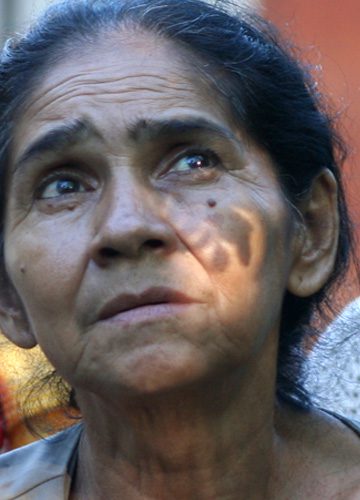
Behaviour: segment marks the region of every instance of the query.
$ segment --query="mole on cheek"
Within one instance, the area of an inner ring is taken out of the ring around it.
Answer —
[[[21,264],[20,269],[21,274],[25,274],[26,273],[26,269],[24,265],[22,265]]]
[[[207,203],[210,208],[214,208],[217,204],[216,200],[215,200],[211,198],[212,199],[208,199],[207,202]]]

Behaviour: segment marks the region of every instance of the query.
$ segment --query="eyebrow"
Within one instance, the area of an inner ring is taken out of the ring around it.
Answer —
[[[101,138],[101,134],[96,129],[92,123],[86,120],[81,120],[77,119],[59,126],[50,130],[30,144],[29,146],[16,162],[15,169],[16,170],[24,164],[36,157],[49,153],[60,152],[70,148],[83,141],[93,137]]]
[[[201,133],[214,134],[223,138],[239,143],[239,139],[226,127],[202,117],[185,117],[183,118],[159,120],[153,119],[142,119],[133,124],[128,127],[128,137],[135,142],[150,142],[154,140],[165,139],[168,137],[175,137],[190,133],[200,132]]]
[[[174,119],[141,119],[130,125],[126,128],[127,137],[137,144],[162,140],[166,140],[167,138],[178,137],[191,133],[202,133],[216,135],[241,145],[239,139],[226,127],[202,117],[185,117]],[[52,129],[41,136],[32,143],[29,146],[16,162],[14,169],[15,171],[24,164],[32,160],[37,157],[51,153],[62,152],[82,142],[91,138],[98,138],[103,139],[102,135],[96,128],[94,124],[88,120],[77,119]]]

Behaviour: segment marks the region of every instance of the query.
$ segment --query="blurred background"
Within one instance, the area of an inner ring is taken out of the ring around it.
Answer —
[[[345,183],[356,231],[359,236],[360,210],[360,175],[359,171],[360,125],[360,60],[358,53],[360,46],[359,13],[358,0],[315,0],[246,0],[247,4],[259,10],[261,14],[274,22],[286,38],[292,39],[302,50],[302,56],[305,64],[310,64],[321,89],[330,97],[332,107],[339,115],[339,125],[350,147],[350,155],[345,167]],[[318,405],[360,419],[360,340],[356,332],[360,329],[360,299],[349,305],[333,327],[329,328],[320,344],[309,357],[310,363],[308,386],[312,393],[318,393]],[[12,448],[34,439],[24,424],[20,408],[29,395],[26,384],[45,362],[41,352],[35,349],[30,352],[14,348],[4,342],[5,348],[0,349],[0,450]],[[0,45],[14,32],[22,32],[28,24],[52,0],[0,0]],[[27,416],[29,420],[40,417],[57,426],[62,426],[61,412],[56,403],[45,390],[40,401],[32,407],[33,415]],[[359,285],[354,270],[349,274],[347,282],[336,295],[339,311],[359,294]],[[351,337],[347,342],[343,342],[343,337]]]
[[[6,36],[8,36],[15,31],[21,31],[28,23],[31,18],[48,4],[50,3],[49,0],[0,0],[0,24],[1,36],[2,42]]]

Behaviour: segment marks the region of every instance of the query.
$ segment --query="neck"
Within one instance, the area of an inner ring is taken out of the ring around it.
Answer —
[[[121,492],[123,499],[197,499],[246,498],[257,499],[268,498],[266,494],[276,460],[278,442],[274,427],[274,400],[269,390],[269,382],[261,384],[255,368],[244,375],[235,371],[194,387],[189,387],[166,394],[142,397],[122,398],[117,408],[113,401],[93,397],[78,395],[80,406],[83,411],[85,426],[84,438],[81,444],[77,484],[78,498],[115,498]]]

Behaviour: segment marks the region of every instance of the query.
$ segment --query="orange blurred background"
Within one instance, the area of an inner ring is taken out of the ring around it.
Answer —
[[[359,168],[360,134],[360,59],[358,54],[360,47],[360,32],[359,28],[360,16],[359,4],[358,0],[317,0],[313,1],[303,0],[263,0],[262,11],[265,16],[276,24],[285,37],[289,37],[299,46],[303,48],[304,60],[314,65],[314,73],[319,82],[320,87],[330,98],[336,110],[340,112],[339,125],[349,145],[350,155],[345,166],[345,182],[350,208],[351,216],[355,225],[356,237],[359,238],[360,211],[360,172]],[[359,285],[353,268],[348,280],[348,286],[344,286],[337,294],[337,299],[344,305],[359,294]]]

